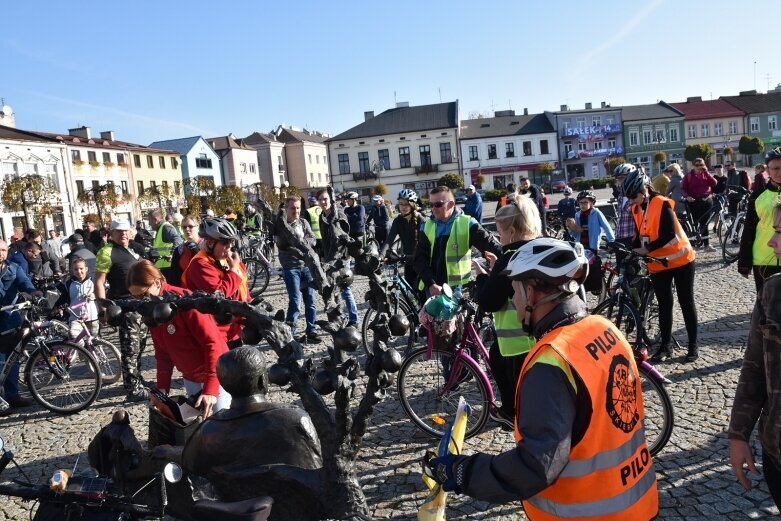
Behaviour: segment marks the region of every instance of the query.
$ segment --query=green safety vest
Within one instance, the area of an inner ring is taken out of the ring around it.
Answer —
[[[313,206],[306,210],[309,216],[309,220],[314,238],[318,240],[322,240],[319,223],[319,217],[322,212],[322,208],[319,206]]]
[[[774,251],[768,244],[775,232],[774,226],[775,218],[775,209],[781,198],[781,194],[771,189],[766,188],[755,200],[755,208],[758,218],[758,222],[756,227],[755,238],[752,247],[752,264],[755,266],[766,266],[770,265],[775,266],[777,261]]]
[[[163,237],[163,226],[172,226],[171,224],[166,222],[161,224],[155,235],[152,247],[157,250],[161,257],[156,261],[155,266],[159,268],[167,268],[171,266],[171,260],[161,258],[165,257],[171,256],[173,247],[173,243],[164,242]]]
[[[505,304],[499,311],[494,312],[494,321],[499,349],[502,356],[508,357],[525,354],[529,352],[536,342],[534,337],[526,335],[518,318],[516,309],[511,298]]]
[[[471,279],[471,250],[469,242],[469,230],[471,217],[461,213],[452,224],[449,236],[446,243],[446,254],[445,258],[447,278],[446,283],[453,288],[466,284]],[[436,223],[434,219],[429,219],[424,226],[424,232],[430,244],[430,256],[433,257],[433,252],[436,239]],[[420,290],[425,289],[422,280],[419,285]]]

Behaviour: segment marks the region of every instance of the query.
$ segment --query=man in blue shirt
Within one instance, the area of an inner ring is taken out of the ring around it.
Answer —
[[[385,244],[390,226],[390,220],[389,213],[382,196],[380,195],[374,195],[372,198],[373,205],[368,214],[366,221],[367,225],[371,221],[373,221],[375,226],[375,239],[381,248]]]
[[[577,211],[577,207],[575,199],[571,197],[572,193],[572,189],[570,187],[566,187],[563,191],[564,197],[558,202],[557,209],[558,214],[566,221],[566,219],[574,218]]]
[[[43,295],[37,291],[30,280],[19,265],[7,262],[8,248],[6,241],[0,239],[0,306],[7,306],[15,303],[20,291],[29,293],[38,296]],[[0,417],[9,415],[17,409],[31,406],[33,402],[19,395],[19,364],[17,361],[13,366],[4,383],[4,389],[5,401],[0,397]],[[16,312],[1,312],[0,317],[0,331],[5,331],[17,328],[22,324],[21,316]],[[0,368],[5,362],[5,354],[0,352]]]
[[[480,224],[482,224],[482,212],[483,204],[481,196],[475,189],[474,185],[470,185],[467,189],[467,200],[463,208],[464,214],[471,216]]]

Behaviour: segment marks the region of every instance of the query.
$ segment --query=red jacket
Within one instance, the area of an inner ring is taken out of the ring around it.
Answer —
[[[175,366],[187,380],[203,384],[203,394],[217,396],[219,392],[219,382],[216,375],[216,366],[218,357],[228,350],[226,342],[213,317],[193,310],[178,311],[170,321],[149,329],[154,342],[157,367],[157,387],[164,390],[170,390],[172,373]],[[190,293],[183,289],[164,283],[161,291],[182,295]]]
[[[219,291],[232,300],[249,301],[246,277],[246,269],[243,264],[240,265],[245,278],[230,270],[226,271],[217,266],[217,262],[203,250],[193,257],[183,275],[181,280],[182,286],[193,291],[201,290],[211,294]],[[231,341],[238,338],[241,332],[241,327],[235,320],[225,325],[218,325],[219,330],[223,333],[226,341]]]
[[[683,197],[703,198],[711,195],[713,188],[717,185],[717,180],[709,173],[705,170],[700,171],[692,170],[684,176],[681,186]]]

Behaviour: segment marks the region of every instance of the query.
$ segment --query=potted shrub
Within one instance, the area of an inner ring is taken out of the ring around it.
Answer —
[[[77,166],[75,167],[80,167],[84,165],[85,161],[79,159],[75,159],[73,160],[72,161],[73,165]]]
[[[89,163],[92,168],[96,168],[100,166],[101,163],[95,160],[96,161],[89,161]]]

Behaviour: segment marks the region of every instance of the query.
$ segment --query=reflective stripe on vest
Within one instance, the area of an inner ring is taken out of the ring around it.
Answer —
[[[499,349],[502,356],[515,356],[528,353],[535,343],[535,339],[524,332],[521,324],[517,317],[517,311],[510,298],[500,311],[494,312],[494,319]]]
[[[466,284],[471,279],[471,249],[469,245],[469,228],[472,217],[462,214],[455,218],[451,226],[450,233],[446,242],[445,262],[447,278],[446,283],[453,288]],[[436,236],[437,223],[432,219],[425,223],[424,232],[430,244],[430,257],[432,261]],[[422,280],[418,288],[423,291],[424,287]]]
[[[309,216],[309,221],[312,231],[314,238],[318,240],[322,240],[319,223],[319,217],[322,212],[322,208],[319,206],[313,206],[306,210]]]
[[[659,263],[647,263],[649,273],[656,273],[688,264],[695,259],[695,253],[677,218],[673,220],[675,236],[671,241],[661,247],[649,252],[648,256],[669,259],[666,267]],[[668,202],[674,211],[674,201],[662,196],[657,195],[648,202],[645,213],[636,205],[633,210],[632,214],[640,236],[647,236],[650,243],[658,240],[661,215],[664,202]]]
[[[166,268],[171,266],[171,259],[164,259],[161,257],[170,257],[172,253],[173,243],[164,242],[163,235],[163,230],[165,226],[174,227],[169,223],[162,223],[156,232],[152,247],[157,250],[161,258],[155,262],[155,266],[159,268]]]
[[[528,517],[535,520],[585,519],[590,518],[613,521],[630,519],[647,520],[658,514],[658,496],[653,465],[645,439],[643,427],[644,413],[640,379],[631,349],[623,336],[612,323],[600,316],[589,316],[577,323],[555,329],[537,342],[525,361],[517,387],[517,404],[520,400],[526,374],[539,358],[554,353],[576,373],[586,390],[591,403],[592,412],[587,429],[582,438],[570,451],[568,463],[551,485],[523,503]],[[523,438],[516,425],[516,440],[522,442]]]

